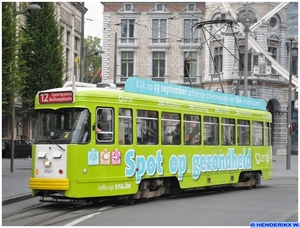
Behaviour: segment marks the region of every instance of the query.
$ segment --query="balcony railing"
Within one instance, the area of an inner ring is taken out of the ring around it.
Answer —
[[[190,84],[190,82],[194,84],[199,84],[201,81],[201,77],[199,76],[193,76],[189,78],[190,77],[187,77],[181,76],[180,79],[181,82],[179,83],[186,84]]]
[[[166,77],[151,77],[152,80],[155,81],[165,82],[166,80],[165,81]]]

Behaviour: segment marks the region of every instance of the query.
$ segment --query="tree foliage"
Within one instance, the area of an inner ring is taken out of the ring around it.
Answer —
[[[14,92],[16,88],[15,83],[17,73],[16,62],[16,52],[17,48],[16,35],[16,21],[12,11],[13,7],[13,2],[2,2],[2,114],[5,115],[10,113],[11,107],[11,101],[14,97]]]
[[[96,55],[92,54],[94,53],[98,50],[102,50],[101,43],[101,39],[97,37],[88,36],[84,41],[85,47],[84,70],[84,76],[85,74],[84,80],[88,82],[96,83],[100,82],[100,79],[97,73],[102,66],[102,58],[101,54]],[[89,67],[93,62],[94,69],[93,67],[94,77],[92,77],[92,73],[90,68]],[[88,56],[85,56],[87,52]]]
[[[56,18],[56,14],[53,2],[40,2],[31,4],[40,4],[41,10],[32,12],[32,13],[26,15],[25,22],[20,31],[23,38],[19,54],[20,61],[25,60],[19,64],[21,75],[21,84],[20,93],[22,100],[23,108],[28,108],[33,107],[35,97],[38,91],[54,88],[61,87],[63,83],[64,62],[63,49],[61,34],[59,23]]]

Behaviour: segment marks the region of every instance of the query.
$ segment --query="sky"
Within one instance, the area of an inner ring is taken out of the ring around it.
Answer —
[[[103,13],[102,15],[103,9],[103,5],[99,2],[101,1],[85,1],[85,8],[89,9],[85,15],[84,35],[85,38],[90,35],[91,36],[96,36],[100,38],[102,44],[103,30]]]

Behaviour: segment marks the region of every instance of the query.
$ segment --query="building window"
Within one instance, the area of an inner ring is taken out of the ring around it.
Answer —
[[[187,52],[185,52],[184,55],[184,77],[194,77],[196,76],[197,68],[197,53]]]
[[[131,11],[132,9],[132,4],[125,4],[125,11]]]
[[[156,7],[156,11],[163,11],[163,4],[157,4]]]
[[[256,52],[253,56],[253,66],[258,66],[258,56]]]
[[[298,75],[298,49],[293,49],[292,52],[292,74],[294,75]]]
[[[60,31],[62,42],[66,43],[65,42],[65,38],[66,40],[65,35],[66,33],[64,31],[64,27],[62,26],[60,26]]]
[[[167,20],[165,19],[153,19],[152,22],[152,42],[155,43],[166,43],[166,39],[167,25]]]
[[[67,31],[67,35],[66,40],[67,45],[70,46],[70,33],[71,35],[70,31]]]
[[[76,63],[74,60],[75,63],[74,64],[74,69],[73,67],[74,71],[74,75],[77,76],[77,71],[79,63],[80,62]],[[74,59],[75,61],[77,56],[78,56],[78,58],[80,57],[76,54],[74,54]]]
[[[270,25],[272,28],[276,28],[277,26],[277,19],[274,17],[273,16],[270,20]]]
[[[164,77],[165,75],[165,52],[153,52],[152,57],[152,73],[153,77]]]
[[[287,6],[287,33],[290,36],[298,37],[298,2],[290,2]]]
[[[268,51],[273,58],[273,59],[277,61],[277,47],[268,47]],[[271,66],[271,64],[270,60],[267,60],[267,66]],[[272,68],[272,73],[275,74],[276,72],[276,70]]]
[[[244,71],[244,66],[245,50],[245,46],[239,46],[239,61],[240,59],[239,66],[239,71]],[[252,67],[251,68],[252,64],[252,51],[248,51],[248,71],[251,71]]]
[[[188,4],[188,10],[190,11],[194,11],[195,9],[195,4]]]
[[[217,73],[222,72],[223,70],[223,47],[215,47],[214,50],[214,72]]]
[[[135,20],[133,19],[122,19],[121,22],[121,42],[124,43],[133,43],[134,41],[134,26]]]
[[[76,51],[80,51],[78,49],[79,45],[80,47],[79,42],[79,38],[77,37],[75,37],[74,48]]]
[[[122,77],[129,77],[133,75],[134,59],[134,53],[132,52],[121,52],[121,71]]]
[[[185,19],[184,22],[184,43],[197,43],[198,41],[198,30],[193,29],[193,27],[198,21],[198,19]]]
[[[223,24],[221,23],[217,23],[213,24],[215,28],[219,30]],[[217,16],[214,20],[218,21],[222,19],[221,18],[220,16]]]
[[[70,53],[69,48],[66,48],[66,70],[69,71],[69,55]]]

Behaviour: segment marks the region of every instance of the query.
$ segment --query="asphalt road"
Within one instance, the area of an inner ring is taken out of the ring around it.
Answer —
[[[253,189],[246,189],[242,188],[233,190],[224,191],[199,192],[177,197],[162,198],[155,200],[150,200],[129,206],[121,206],[117,204],[76,206],[52,204],[44,203],[40,204],[37,200],[32,199],[8,205],[2,207],[2,225],[5,226],[13,225],[18,226],[31,225],[88,226],[153,226],[187,226],[191,225],[196,226],[249,226],[250,222],[270,222],[297,221],[298,205],[298,180],[294,178],[285,178],[266,181],[263,181],[261,186]]]

